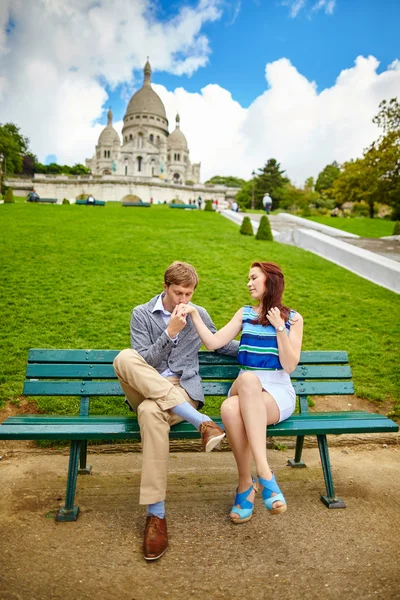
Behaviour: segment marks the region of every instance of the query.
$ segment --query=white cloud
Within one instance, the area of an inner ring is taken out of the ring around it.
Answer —
[[[361,156],[363,151],[380,133],[372,121],[381,99],[400,96],[400,61],[394,61],[383,73],[377,74],[378,62],[373,56],[367,58],[359,56],[352,67],[341,72],[333,86],[319,92],[316,85],[298,72],[288,59],[283,58],[266,65],[266,91],[246,109],[234,100],[228,91],[215,84],[208,85],[195,95],[180,88],[171,93],[162,86],[153,86],[165,104],[170,125],[174,124],[176,111],[180,112],[182,130],[187,137],[193,161],[201,160],[203,181],[216,174],[234,175],[249,178],[252,170],[263,166],[270,157],[276,158],[293,181],[302,184],[308,176],[317,176],[324,166],[334,160],[340,162]]]
[[[336,0],[315,0],[310,6],[306,0],[282,0],[281,4],[290,8],[290,16],[295,19],[299,13],[304,9],[309,8],[311,13],[321,11],[319,10],[324,10],[325,14],[332,15],[336,4]]]
[[[158,21],[149,0],[120,0],[96,2],[86,0],[37,0],[31,3],[23,0],[2,1],[0,13],[0,28],[8,24],[9,34],[0,38],[0,113],[2,122],[14,121],[31,140],[31,148],[42,161],[48,154],[56,154],[60,163],[73,164],[93,155],[96,143],[103,126],[95,123],[108,105],[105,83],[114,86],[122,84],[125,97],[129,99],[132,82],[132,69],[142,67],[149,53],[153,67],[175,73],[190,73],[207,62],[210,51],[208,40],[202,31],[203,24],[220,18],[219,0],[200,0],[195,9],[184,8],[170,21]],[[361,155],[363,149],[377,137],[378,131],[371,121],[382,99],[400,96],[400,62],[397,58],[381,73],[377,73],[379,63],[375,57],[358,57],[352,67],[342,71],[332,87],[319,91],[315,83],[308,80],[285,58],[267,64],[265,71],[265,91],[246,109],[233,99],[231,93],[213,81],[197,93],[190,93],[181,87],[171,91],[155,83],[154,88],[164,101],[172,130],[176,112],[180,112],[182,130],[188,139],[192,162],[202,161],[202,181],[216,174],[237,175],[248,179],[253,169],[263,166],[268,158],[275,157],[294,181],[300,184],[310,175],[316,176],[323,167],[334,160],[341,162]],[[121,121],[114,126],[121,131]],[[152,79],[157,83],[157,70]]]
[[[113,88],[121,84],[129,88],[136,84],[132,76],[133,69],[142,68],[149,54],[153,69],[164,70],[171,73],[191,75],[195,70],[207,63],[210,52],[208,40],[201,31],[205,23],[221,18],[220,0],[201,0],[192,8],[182,5],[176,15],[168,20],[157,19],[155,0],[105,0],[98,2],[91,0],[37,0],[1,0],[0,6],[0,113],[2,122],[14,121],[31,140],[31,148],[42,160],[49,152],[56,154],[60,161],[71,162],[92,155],[100,128],[92,124],[101,117],[106,99],[105,84]]]

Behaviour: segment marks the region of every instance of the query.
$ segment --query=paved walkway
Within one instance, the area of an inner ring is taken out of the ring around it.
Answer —
[[[318,499],[324,487],[318,449],[307,449],[303,452],[308,469],[293,470],[284,465],[293,451],[269,451],[270,459],[288,503],[288,512],[279,516],[269,516],[257,494],[255,515],[249,523],[235,526],[227,518],[236,485],[235,465],[231,452],[195,453],[171,453],[167,501],[170,548],[162,560],[147,564],[141,554],[144,512],[137,504],[141,455],[128,453],[89,455],[94,475],[79,477],[77,499],[82,511],[78,522],[55,524],[53,513],[64,497],[68,456],[46,451],[11,455],[0,462],[0,520],[0,596],[2,600],[159,600],[167,598],[174,600],[259,600],[263,599],[296,600],[302,598],[309,600],[399,600],[400,507],[399,446],[371,446],[332,448],[331,457],[337,494],[347,502],[347,509],[329,511]]]
[[[397,261],[400,262],[400,241],[395,239],[387,240],[383,238],[358,238],[338,237],[343,241],[364,249]],[[269,215],[269,219],[271,224],[272,229],[278,232],[289,231],[305,227],[302,225],[282,219],[277,215]],[[252,220],[260,222],[259,221],[262,215],[260,214],[248,214]]]

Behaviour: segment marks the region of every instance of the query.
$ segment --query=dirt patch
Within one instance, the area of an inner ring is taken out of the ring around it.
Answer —
[[[310,412],[350,411],[364,411],[372,413],[377,413],[386,415],[393,409],[391,401],[384,401],[377,404],[353,395],[343,395],[337,396],[330,395],[326,396],[317,396],[312,398],[316,406],[309,408]]]
[[[267,515],[258,493],[253,520],[246,524],[234,527],[227,518],[236,485],[236,470],[231,453],[194,454],[190,453],[171,454],[167,504],[170,548],[161,560],[148,565],[143,559],[141,549],[145,510],[137,505],[141,460],[137,453],[93,456],[93,475],[79,477],[76,501],[82,512],[74,523],[55,523],[54,515],[65,494],[67,456],[21,455],[0,464],[0,517],[2,525],[0,540],[0,596],[2,600],[95,600],[105,598],[128,600],[195,599],[228,600],[281,598],[285,600],[356,599],[398,600],[398,557],[400,550],[400,481],[398,477],[400,452],[396,447],[380,448],[375,446],[370,449],[332,449],[331,454],[336,491],[347,503],[346,510],[327,510],[318,498],[324,487],[318,451],[312,448],[303,453],[308,469],[291,470],[285,464],[292,452],[269,452],[270,459],[288,503],[288,513],[273,517]]]
[[[35,402],[29,400],[22,396],[19,396],[17,404],[9,402],[5,404],[5,406],[0,409],[0,424],[9,417],[27,414],[39,414],[39,412]],[[27,440],[0,440],[0,454],[7,451],[20,450],[24,451],[30,449],[38,448],[37,444],[33,441]]]
[[[0,409],[0,423],[4,421],[7,418],[13,416],[17,416],[25,414],[38,414],[40,413],[35,402],[27,399],[23,396],[21,396],[16,399],[16,403],[14,402],[7,402],[4,407]]]

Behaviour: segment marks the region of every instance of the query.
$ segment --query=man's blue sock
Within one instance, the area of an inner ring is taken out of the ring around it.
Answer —
[[[207,421],[211,421],[210,417],[201,413],[194,408],[190,403],[186,401],[172,408],[171,411],[181,417],[199,430],[202,422]]]
[[[149,515],[153,515],[160,518],[164,518],[165,516],[165,501],[161,501],[151,504],[149,504],[148,507],[147,514]]]

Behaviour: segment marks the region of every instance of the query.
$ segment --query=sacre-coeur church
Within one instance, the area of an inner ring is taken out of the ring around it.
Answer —
[[[96,199],[108,201],[122,201],[135,196],[146,202],[160,203],[176,201],[183,203],[195,202],[200,197],[203,201],[207,199],[218,200],[224,206],[233,199],[238,190],[221,185],[206,185],[200,183],[200,163],[192,163],[187,140],[181,128],[180,115],[176,115],[175,128],[170,134],[170,127],[163,102],[151,86],[152,70],[149,61],[145,63],[143,86],[130,98],[123,120],[122,139],[113,126],[113,115],[110,107],[107,116],[107,124],[100,135],[92,157],[85,160],[91,174],[78,176],[64,175],[34,174],[32,184],[40,197],[56,198],[59,203],[65,198],[71,201],[82,195],[93,195]],[[11,178],[9,182],[16,192],[27,186]]]

